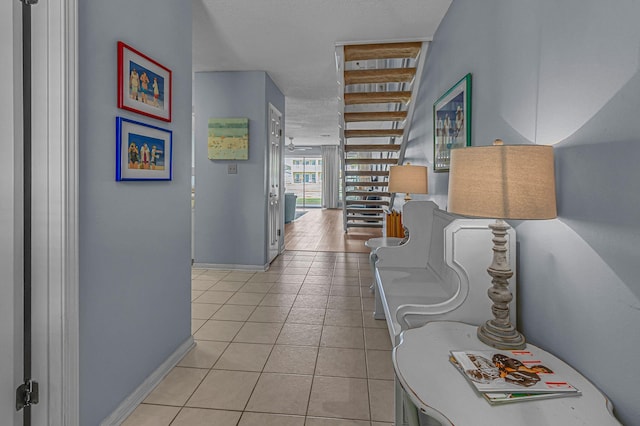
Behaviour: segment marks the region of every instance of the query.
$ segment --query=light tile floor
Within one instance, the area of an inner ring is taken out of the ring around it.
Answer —
[[[197,345],[163,380],[123,424],[127,426],[164,425],[197,426],[391,426],[393,421],[393,369],[391,361],[391,345],[385,322],[372,319],[374,300],[369,288],[372,279],[367,254],[300,251],[288,251],[276,258],[268,272],[246,272],[194,269],[192,273],[192,332]]]

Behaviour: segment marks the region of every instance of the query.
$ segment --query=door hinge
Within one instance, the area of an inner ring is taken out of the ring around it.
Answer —
[[[281,236],[281,231],[279,228],[277,231],[277,236]]]
[[[24,408],[33,405],[38,404],[39,400],[39,387],[38,382],[30,379],[23,384],[18,387],[16,391],[16,410],[19,411]]]

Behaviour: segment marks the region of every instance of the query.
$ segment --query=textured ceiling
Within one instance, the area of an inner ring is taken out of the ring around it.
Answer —
[[[257,70],[266,71],[285,96],[285,135],[293,138],[296,145],[338,144],[337,96],[338,92],[335,58],[335,47],[339,44],[416,40],[431,40],[452,0],[193,0],[193,71],[240,71]]]

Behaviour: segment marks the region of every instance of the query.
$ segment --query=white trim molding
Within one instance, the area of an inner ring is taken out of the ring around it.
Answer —
[[[79,411],[78,240],[78,164],[77,39],[77,0],[65,0],[58,2],[40,2],[32,6],[33,122],[33,217],[34,225],[33,240],[34,252],[33,275],[40,279],[34,281],[34,327],[41,327],[46,333],[34,333],[34,347],[38,355],[34,357],[34,379],[41,381],[41,405],[33,408],[34,424],[79,426]]]
[[[141,385],[137,388],[117,407],[115,411],[101,422],[100,426],[111,426],[120,425],[137,407],[178,363],[195,345],[193,337],[189,335],[189,338],[184,342],[150,375],[145,380]]]
[[[268,263],[262,266],[258,265],[252,265],[230,264],[223,264],[201,263],[195,263],[191,266],[196,269],[210,269],[225,270],[248,271],[268,271],[270,264]]]

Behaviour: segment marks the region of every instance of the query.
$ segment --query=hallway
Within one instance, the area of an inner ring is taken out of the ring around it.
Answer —
[[[393,369],[391,361],[391,346],[385,321],[375,321],[372,316],[374,300],[369,288],[372,278],[364,241],[381,233],[366,236],[367,232],[352,231],[346,236],[338,223],[339,234],[325,227],[335,219],[334,211],[318,210],[309,212],[288,226],[286,251],[275,260],[267,272],[248,272],[194,269],[192,275],[192,329],[197,345],[165,378],[123,424],[129,426],[152,425],[283,426],[390,426],[393,421]],[[326,251],[337,247],[349,248],[349,253]],[[314,248],[306,252],[302,247]]]
[[[350,228],[348,233],[343,232],[342,221],[342,209],[307,209],[304,215],[290,223],[285,225],[285,246],[287,250],[303,250],[360,253],[369,253],[369,249],[363,245],[368,239],[382,236],[382,228]]]

